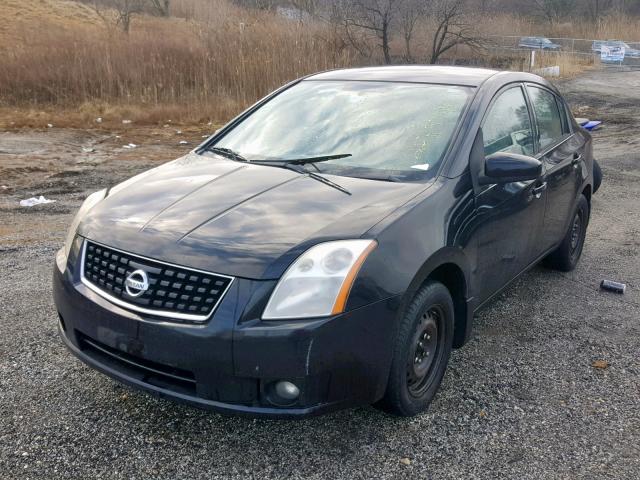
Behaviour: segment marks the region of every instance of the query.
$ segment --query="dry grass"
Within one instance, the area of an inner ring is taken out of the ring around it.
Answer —
[[[123,118],[139,123],[163,124],[169,120],[181,123],[223,122],[270,91],[288,81],[312,72],[339,67],[378,62],[376,58],[364,59],[348,48],[328,25],[315,22],[302,23],[281,18],[271,13],[242,9],[224,0],[172,0],[174,17],[166,19],[143,16],[135,17],[129,36],[104,23],[90,7],[68,0],[0,0],[0,127],[34,126],[42,127],[49,123],[61,126],[94,124],[97,117],[102,117],[105,124],[120,124]],[[503,15],[478,24],[485,25],[485,34],[538,34],[591,37],[596,36],[583,25],[548,26],[535,24],[531,19]],[[491,54],[480,56],[463,46],[450,51],[444,62],[527,70],[527,62],[516,54]],[[602,21],[598,31],[601,38],[640,39],[640,32],[633,18],[610,18]],[[564,75],[573,75],[592,64],[593,60],[561,54],[540,59],[561,66]],[[417,59],[425,58],[430,34],[425,29],[417,38]],[[394,41],[395,57],[402,55],[402,42]]]
[[[594,55],[579,55],[568,52],[556,52],[536,51],[535,56],[534,65],[531,69],[531,61],[530,52],[526,51],[513,51],[511,52],[502,52],[498,54],[489,55],[486,61],[488,65],[494,68],[507,70],[528,72],[533,71],[537,74],[542,68],[558,66],[561,78],[572,78],[587,70],[599,67],[599,61]]]
[[[220,125],[230,118],[209,113],[217,111],[216,106],[212,105],[199,108],[188,108],[183,104],[123,104],[115,100],[111,102],[86,102],[78,106],[60,105],[53,105],[0,107],[0,130],[6,130],[24,128],[44,128],[51,124],[57,127],[84,127],[112,129],[124,128],[123,120],[131,120],[133,125],[162,125],[166,124],[177,125],[206,125],[211,122],[215,125]]]
[[[163,19],[148,17],[136,17],[130,36],[109,28],[93,17],[86,25],[63,26],[52,21],[15,37],[13,42],[4,44],[0,49],[0,106],[5,113],[18,107],[30,109],[26,118],[8,120],[24,124],[50,117],[50,112],[72,107],[70,115],[57,115],[57,123],[89,120],[99,116],[108,119],[115,116],[148,122],[165,122],[167,117],[187,122],[229,118],[270,91],[286,82],[312,72],[354,64],[356,60],[348,50],[334,48],[331,32],[322,25],[305,25],[287,20],[266,12],[251,12],[233,7],[223,0],[213,0],[205,2],[191,2],[202,9],[196,12],[199,22],[177,18]]]
[[[536,68],[542,68],[546,67],[559,66],[561,77],[566,78],[574,77],[586,70],[599,65],[599,61],[596,57],[592,56],[573,55],[569,53],[559,52],[539,52],[536,59]]]
[[[530,17],[509,15],[492,16],[490,21],[479,22],[480,27],[485,35],[508,36],[535,36],[542,35],[552,38],[572,38],[592,40],[597,39],[623,39],[630,42],[640,42],[640,35],[639,18],[615,13],[601,19],[597,25],[583,21],[572,21],[550,25],[549,23],[541,23]]]

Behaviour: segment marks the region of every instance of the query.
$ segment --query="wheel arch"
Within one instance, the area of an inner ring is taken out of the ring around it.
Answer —
[[[454,348],[458,348],[465,344],[468,339],[471,329],[472,316],[468,305],[469,295],[469,287],[468,264],[465,254],[458,248],[444,248],[433,255],[422,265],[415,275],[403,297],[400,312],[403,316],[406,309],[418,290],[429,281],[437,281],[441,283],[448,289],[454,304],[454,322],[455,326],[453,344]]]

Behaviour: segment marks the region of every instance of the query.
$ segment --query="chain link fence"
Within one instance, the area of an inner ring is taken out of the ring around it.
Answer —
[[[554,66],[554,63],[561,68],[565,66],[583,64],[598,64],[607,68],[640,69],[640,42],[627,42],[623,40],[608,40],[569,38],[563,37],[555,38],[536,36],[492,36],[488,38],[486,47],[489,55],[500,58],[505,62],[511,62],[510,67],[530,71]]]

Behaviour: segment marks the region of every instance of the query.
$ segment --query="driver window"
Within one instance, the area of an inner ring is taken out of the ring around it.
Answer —
[[[534,152],[534,146],[532,128],[528,109],[522,89],[518,87],[507,90],[500,94],[491,106],[486,116],[482,127],[485,155],[489,155],[499,152],[513,153],[532,156]]]

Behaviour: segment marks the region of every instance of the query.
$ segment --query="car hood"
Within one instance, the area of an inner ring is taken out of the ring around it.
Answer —
[[[391,212],[429,186],[424,184],[390,182],[325,175],[350,191],[349,195],[309,177],[289,170],[266,166],[242,164],[216,156],[191,154],[146,172],[110,189],[106,197],[87,214],[79,226],[79,234],[94,241],[125,251],[168,262],[228,275],[256,279],[278,279],[287,266],[305,249],[319,241],[341,238],[358,238]]]

